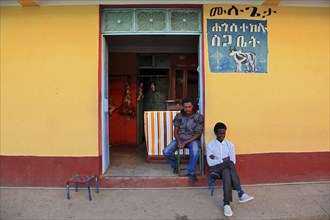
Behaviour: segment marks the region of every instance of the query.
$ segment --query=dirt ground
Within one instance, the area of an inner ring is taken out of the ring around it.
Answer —
[[[87,190],[83,189],[76,192],[71,188],[71,200],[67,200],[65,189],[17,188],[1,188],[0,191],[0,219],[172,219],[179,220],[202,219],[224,219],[222,204],[222,189],[217,187],[214,196],[210,196],[210,190],[205,187],[203,188],[182,188],[160,189],[101,189],[98,194],[92,188],[92,201],[88,200]],[[230,219],[330,219],[330,182],[321,182],[323,183],[268,185],[262,185],[244,186],[244,190],[249,194],[255,197],[255,199],[245,204],[239,204],[236,192],[233,193],[233,201],[231,204],[234,214]]]

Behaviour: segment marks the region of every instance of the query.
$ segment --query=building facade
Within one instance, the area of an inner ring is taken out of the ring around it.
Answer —
[[[68,177],[77,172],[85,173],[95,172],[102,176],[111,166],[110,144],[141,144],[146,138],[146,125],[156,128],[153,120],[144,117],[144,112],[164,113],[179,109],[174,106],[187,95],[196,100],[196,107],[205,117],[205,129],[202,141],[203,149],[214,138],[213,127],[216,122],[223,121],[228,127],[227,138],[236,144],[237,166],[243,183],[269,183],[329,180],[330,153],[329,146],[329,1],[304,1],[304,5],[290,5],[289,1],[265,1],[256,3],[202,1],[196,2],[175,1],[150,3],[145,0],[137,3],[108,1],[77,1],[73,5],[66,1],[2,1],[0,17],[1,29],[1,149],[1,186],[62,186]],[[153,134],[147,145],[151,153],[147,155],[152,160],[162,156],[161,150],[166,144],[165,131],[170,132],[171,128],[165,120],[167,116],[160,116],[156,121],[164,124],[157,129],[158,138]],[[122,179],[111,178],[115,188]],[[153,178],[155,185],[159,186],[157,178]],[[179,182],[172,185],[185,185]]]

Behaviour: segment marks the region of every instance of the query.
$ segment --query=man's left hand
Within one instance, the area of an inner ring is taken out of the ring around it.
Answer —
[[[230,160],[230,158],[228,157],[224,157],[226,158],[222,158],[223,162],[226,162]]]

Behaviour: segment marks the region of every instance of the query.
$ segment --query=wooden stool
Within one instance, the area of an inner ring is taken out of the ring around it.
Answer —
[[[182,149],[178,149],[176,152],[177,162],[178,170],[178,174],[179,176],[183,176],[182,171],[185,170],[186,168],[183,169],[181,166],[182,162],[182,159],[187,159],[189,165],[189,159],[190,155],[180,155],[180,150],[184,150]],[[199,152],[200,150],[199,157],[199,158],[195,168],[198,167],[196,174],[203,175],[203,151],[200,145],[199,147]]]
[[[92,199],[90,189],[90,180],[94,179],[96,184],[96,193],[100,192],[99,191],[98,184],[98,179],[95,173],[91,174],[77,174],[73,176],[67,181],[66,186],[67,195],[67,199],[70,200],[70,193],[69,184],[71,183],[75,183],[75,190],[77,193],[78,189],[78,184],[81,183],[85,183],[87,187],[88,191],[89,200],[91,201]]]

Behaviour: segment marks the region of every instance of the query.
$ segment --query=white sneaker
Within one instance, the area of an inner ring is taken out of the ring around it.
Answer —
[[[225,205],[224,208],[224,215],[228,217],[232,216],[233,214],[233,213],[231,209],[230,205]]]
[[[255,198],[244,193],[239,199],[240,204],[241,203],[244,203],[254,199]]]

